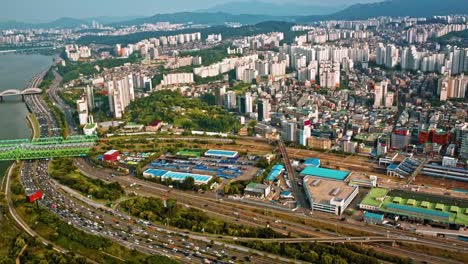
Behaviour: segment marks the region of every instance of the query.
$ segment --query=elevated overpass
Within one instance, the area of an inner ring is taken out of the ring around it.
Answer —
[[[45,159],[59,157],[74,157],[87,156],[93,147],[98,138],[94,136],[70,136],[65,139],[61,137],[43,138],[39,138],[31,140],[26,139],[4,140],[0,140],[0,161],[13,160]]]
[[[3,98],[5,97],[12,96],[21,96],[24,101],[24,95],[31,95],[38,94],[42,93],[42,89],[33,87],[29,88],[27,88],[23,90],[13,89],[3,90],[5,91],[0,92],[0,102],[3,102]]]

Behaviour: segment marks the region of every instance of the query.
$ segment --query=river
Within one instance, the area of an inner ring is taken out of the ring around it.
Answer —
[[[53,57],[34,54],[20,54],[10,53],[8,54],[0,54],[0,91],[11,89],[23,89],[33,76],[51,66],[53,62]],[[10,139],[27,138],[31,137],[31,131],[28,125],[26,118],[28,111],[20,96],[4,97],[3,103],[0,103],[0,140]],[[0,183],[4,173],[10,162],[0,162]]]

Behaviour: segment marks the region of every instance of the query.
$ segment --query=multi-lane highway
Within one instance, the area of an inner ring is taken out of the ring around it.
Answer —
[[[50,178],[48,174],[48,160],[39,161],[25,161],[20,170],[21,180],[28,195],[40,190],[44,192],[44,198],[39,203],[57,215],[64,221],[87,232],[106,237],[131,249],[136,249],[149,254],[156,254],[165,255],[184,263],[205,262],[227,263],[236,260],[253,260],[257,263],[286,262],[300,262],[274,255],[258,252],[253,257],[250,249],[235,245],[227,244],[223,242],[216,242],[211,246],[212,236],[193,235],[189,233],[143,221],[106,207],[88,199],[75,192],[71,192],[66,187],[62,186]],[[58,136],[57,122],[47,109],[45,102],[38,96],[29,96],[25,100],[30,110],[36,114],[40,127],[39,136]],[[18,223],[35,236],[37,235],[15,214]]]
[[[465,243],[459,243],[455,245],[446,243],[438,238],[427,236],[421,236],[397,229],[374,225],[365,225],[362,223],[354,223],[346,221],[341,221],[333,215],[322,213],[317,213],[312,216],[306,216],[300,213],[294,212],[287,212],[250,204],[245,204],[225,198],[222,202],[213,195],[209,193],[202,194],[179,191],[165,186],[149,182],[126,176],[112,177],[112,171],[100,170],[98,171],[83,160],[76,163],[79,169],[86,175],[108,181],[113,182],[118,182],[129,190],[140,195],[149,196],[164,197],[169,193],[170,197],[176,198],[178,202],[190,206],[201,209],[215,216],[222,217],[227,220],[236,221],[243,224],[254,226],[269,226],[278,232],[283,233],[291,232],[291,234],[301,237],[324,238],[332,236],[338,236],[339,234],[319,228],[314,227],[314,222],[321,224],[336,224],[336,227],[350,229],[359,232],[364,232],[383,238],[390,236],[391,240],[407,241],[441,248],[460,252],[464,252],[467,248]],[[394,252],[399,252],[396,248]]]
[[[108,208],[62,186],[48,176],[48,160],[28,161],[21,167],[21,180],[28,194],[40,189],[47,195],[40,203],[65,221],[87,232],[106,237],[127,247],[151,254],[166,255],[185,263],[202,262],[215,262],[221,259],[225,262],[242,260],[249,256],[249,261],[256,263],[265,263],[294,262],[294,260],[260,252],[253,256],[250,249],[225,242],[255,240],[251,238],[235,238],[196,234],[161,225],[140,220],[113,209]],[[104,170],[97,170],[81,158],[76,164],[85,175],[111,182],[118,182],[125,187],[127,192],[146,196],[165,197],[174,197],[182,205],[199,209],[225,220],[246,225],[262,227],[268,226],[280,233],[295,237],[276,240],[270,242],[300,243],[305,242],[340,243],[369,243],[401,241],[423,244],[461,252],[466,251],[466,244],[442,244],[440,239],[415,235],[399,230],[376,226],[365,226],[361,223],[341,222],[334,216],[322,214],[311,216],[249,204],[227,199],[222,200],[209,193],[201,194],[174,190],[164,186],[134,178],[130,176],[113,177],[111,172]],[[60,134],[57,123],[40,96],[27,96],[25,100],[31,112],[36,114],[40,127],[40,136],[56,136]],[[325,224],[335,223],[336,226],[359,231],[364,230],[371,235],[364,237],[337,237],[337,233],[321,228],[315,228],[311,222]],[[70,111],[57,95],[57,79],[53,90],[49,90],[49,95],[61,110]],[[285,161],[289,175],[294,176],[294,171],[289,161],[288,149],[280,142],[279,149]],[[430,262],[426,256],[413,256],[417,260]],[[299,202],[304,208],[306,203],[304,197],[299,195]],[[393,254],[405,254],[401,249],[394,247]],[[360,166],[362,161],[354,160],[352,164]],[[38,85],[38,78],[30,85]],[[302,193],[296,183],[296,192]],[[388,253],[388,249],[377,248]],[[213,246],[210,241],[215,241]]]

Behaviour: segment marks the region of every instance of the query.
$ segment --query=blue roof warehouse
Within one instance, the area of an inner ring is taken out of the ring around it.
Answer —
[[[350,174],[350,172],[343,171],[339,170],[328,169],[324,168],[320,168],[312,166],[308,166],[299,173],[303,176],[311,176],[323,178],[327,179],[332,180],[344,181]]]

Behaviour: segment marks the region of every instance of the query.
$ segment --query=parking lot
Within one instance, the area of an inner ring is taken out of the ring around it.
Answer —
[[[163,155],[149,164],[146,168],[158,169],[189,173],[202,174],[213,176],[228,180],[249,180],[259,175],[263,170],[255,167],[255,161],[259,158],[254,156],[246,157],[240,157],[236,159],[211,157],[189,158],[183,158],[171,155]]]

